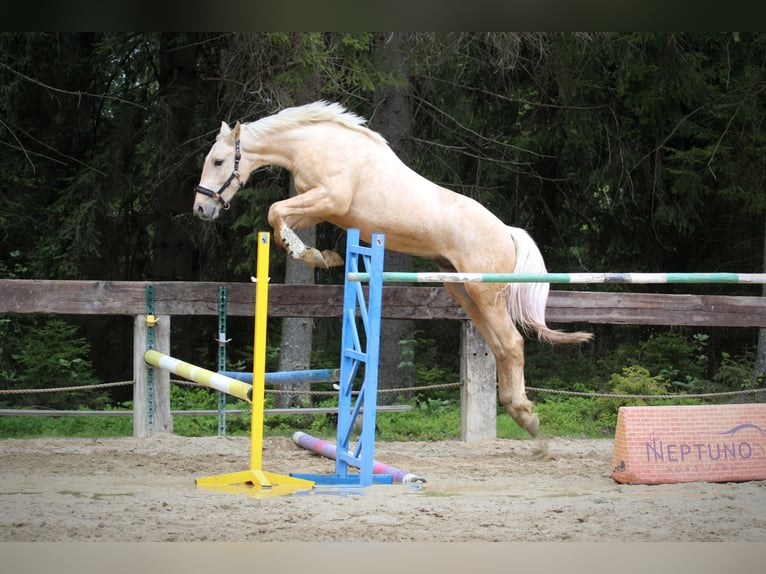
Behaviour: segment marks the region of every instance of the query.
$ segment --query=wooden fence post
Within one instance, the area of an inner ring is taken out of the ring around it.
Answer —
[[[497,434],[496,424],[497,414],[496,367],[493,354],[482,336],[470,321],[462,321],[461,336],[461,424],[461,441],[495,440]]]
[[[154,410],[153,423],[150,429],[147,394],[148,389],[147,380],[147,366],[144,360],[144,354],[147,349],[146,342],[147,331],[146,322],[146,315],[135,316],[134,326],[133,363],[134,382],[133,405],[133,436],[139,438],[145,438],[159,432],[173,432],[173,420],[170,411],[170,373],[162,369],[155,369],[154,382]],[[155,343],[154,348],[158,351],[165,354],[170,354],[170,315],[160,315],[154,329]]]

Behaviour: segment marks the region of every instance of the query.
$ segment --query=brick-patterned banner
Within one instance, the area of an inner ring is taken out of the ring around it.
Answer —
[[[611,477],[620,483],[637,484],[654,484],[699,481],[722,482],[766,479],[766,403],[753,404],[681,406],[621,407],[618,414]]]

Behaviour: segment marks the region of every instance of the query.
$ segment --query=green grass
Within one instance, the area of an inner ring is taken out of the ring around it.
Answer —
[[[416,403],[411,411],[396,413],[381,412],[377,416],[376,439],[382,441],[425,441],[456,440],[460,438],[460,417],[459,402],[445,399],[427,399]],[[0,438],[69,437],[109,437],[132,436],[132,417],[117,417],[74,416],[68,417],[25,416],[1,416],[0,421]],[[574,397],[542,402],[535,408],[541,418],[540,435],[597,438],[612,437],[617,410],[603,409],[595,399]],[[264,420],[264,436],[291,436],[297,429],[319,436],[335,436],[333,417],[326,415],[265,415]],[[217,415],[207,416],[174,416],[174,433],[183,436],[217,436]],[[528,439],[528,433],[519,427],[503,409],[499,407],[497,415],[497,438]],[[227,416],[227,436],[248,436],[250,432],[250,417],[248,413]],[[242,408],[242,405],[229,405],[229,408]]]
[[[77,416],[58,417],[36,416],[1,416],[0,421],[0,438],[33,438],[44,437],[67,438],[82,438],[132,436],[133,430],[132,416],[111,417]]]

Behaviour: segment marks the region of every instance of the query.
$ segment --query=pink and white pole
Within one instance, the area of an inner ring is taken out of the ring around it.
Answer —
[[[300,431],[293,433],[293,441],[299,446],[329,459],[336,460],[337,448],[335,444]],[[406,484],[413,483],[425,483],[426,481],[423,477],[374,460],[373,463],[373,474],[386,474],[391,475],[393,482]]]

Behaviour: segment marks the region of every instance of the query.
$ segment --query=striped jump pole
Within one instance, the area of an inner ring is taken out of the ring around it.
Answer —
[[[265,373],[265,384],[297,383],[295,382],[312,383],[339,382],[340,378],[340,369],[305,369],[307,370],[288,371],[284,371]],[[252,383],[253,379],[253,373],[249,372],[227,371],[220,371],[218,373],[227,377],[248,383]]]
[[[252,403],[252,385],[221,374],[216,373],[153,350],[147,350],[143,358],[147,364],[163,369],[194,382]]]
[[[569,284],[674,284],[713,283],[736,284],[766,284],[766,274],[750,273],[731,273],[727,272],[713,273],[541,273],[457,273],[423,272],[412,273],[404,272],[383,272],[383,282],[418,283],[546,283]],[[369,282],[371,274],[360,272],[348,273],[348,281]]]
[[[292,436],[293,440],[298,446],[330,459],[336,459],[337,455],[337,446],[331,442],[321,439],[300,431],[296,431]],[[405,484],[414,483],[425,483],[426,481],[423,477],[373,459],[373,473],[379,475],[385,474],[392,476],[392,482]]]

